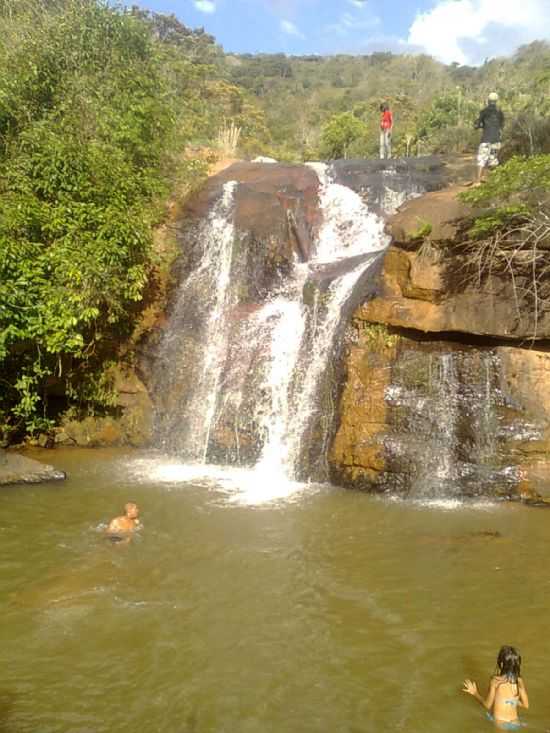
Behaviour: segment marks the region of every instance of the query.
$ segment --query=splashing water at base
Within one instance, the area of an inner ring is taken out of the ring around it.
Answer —
[[[133,462],[132,469],[142,475],[146,473],[152,481],[175,486],[183,486],[187,483],[206,486],[214,489],[218,494],[222,494],[229,503],[245,506],[258,506],[271,504],[275,502],[285,502],[294,501],[305,492],[313,493],[321,487],[288,480],[287,476],[283,475],[276,464],[271,472],[268,465],[254,467],[250,469],[210,464],[184,464],[164,456]]]

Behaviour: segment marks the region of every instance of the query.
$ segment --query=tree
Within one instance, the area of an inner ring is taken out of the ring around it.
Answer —
[[[16,15],[0,11],[0,41],[3,63],[0,73],[0,363],[2,378],[0,394],[0,434],[42,430],[48,425],[48,402],[52,386],[62,387],[69,403],[79,404],[84,398],[90,410],[108,406],[109,396],[103,377],[105,363],[115,354],[118,344],[127,338],[153,268],[151,257],[152,229],[162,210],[158,206],[177,176],[191,182],[202,171],[201,164],[180,154],[192,137],[222,124],[218,110],[210,104],[205,89],[213,67],[194,58],[173,38],[187,35],[179,26],[169,28],[163,42],[148,18],[110,7],[101,0],[24,0]]]
[[[343,158],[347,158],[352,150],[355,154],[359,154],[362,146],[366,145],[369,129],[365,123],[353,115],[353,112],[345,112],[331,117],[322,129],[321,136],[320,150],[323,157],[330,159]]]

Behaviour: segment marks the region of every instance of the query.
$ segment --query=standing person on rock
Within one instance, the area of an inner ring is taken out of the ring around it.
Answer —
[[[482,137],[478,152],[478,175],[477,184],[481,183],[485,169],[497,167],[499,163],[498,156],[501,147],[502,131],[504,124],[504,116],[502,110],[497,106],[498,98],[498,93],[492,92],[488,97],[488,101],[487,105],[481,112],[475,124],[476,129],[483,129]]]
[[[393,125],[393,116],[388,104],[383,102],[380,106],[381,117],[380,122],[380,159],[387,159],[391,158],[392,151],[391,144]]]

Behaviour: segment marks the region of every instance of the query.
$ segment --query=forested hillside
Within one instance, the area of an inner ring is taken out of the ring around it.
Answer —
[[[260,141],[268,136],[261,111],[249,102],[249,94],[231,84],[223,74],[223,54],[208,34],[188,30],[174,19],[140,12],[115,10],[100,0],[6,0],[0,4],[0,46],[3,62],[0,71],[0,362],[1,373],[0,438],[48,429],[51,395],[60,394],[77,409],[96,410],[109,405],[110,395],[104,368],[130,331],[156,265],[151,247],[153,227],[162,219],[170,190],[192,187],[205,173],[207,163],[189,146],[205,142],[214,145],[218,136],[231,125],[241,129],[241,140],[245,146],[250,136]]]
[[[519,50],[513,58],[489,60],[480,68],[453,65],[446,66],[425,55],[396,55],[389,53],[376,53],[369,56],[303,57],[287,57],[283,55],[227,56],[231,79],[254,94],[264,109],[276,150],[283,156],[295,158],[370,156],[377,153],[379,104],[388,100],[395,116],[394,141],[398,155],[438,152],[461,152],[473,149],[478,139],[472,124],[489,92],[496,91],[500,94],[502,107],[507,117],[506,154],[550,152],[550,124],[547,117],[550,107],[550,44],[536,42]]]

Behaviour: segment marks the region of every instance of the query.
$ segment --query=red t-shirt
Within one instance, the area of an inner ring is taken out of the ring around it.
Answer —
[[[380,127],[384,130],[388,130],[392,128],[393,124],[393,119],[392,114],[390,110],[387,110],[382,113]]]

